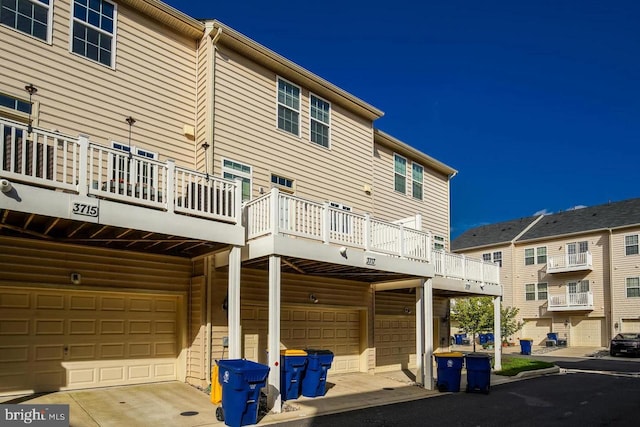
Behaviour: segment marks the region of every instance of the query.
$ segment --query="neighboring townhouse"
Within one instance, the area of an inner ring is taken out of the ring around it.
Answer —
[[[432,352],[447,347],[449,298],[472,295],[492,295],[497,309],[501,293],[498,268],[492,263],[448,253],[450,180],[457,171],[373,127],[381,111],[217,21],[197,21],[158,1],[21,0],[29,14],[3,4],[0,28],[0,53],[10,61],[0,71],[0,180],[0,271],[0,394],[181,380],[206,388],[216,359],[242,357],[268,364],[270,406],[280,412],[280,350],[288,348],[323,348],[335,353],[331,374],[415,368],[418,382],[432,388]]]
[[[479,256],[488,261],[499,261],[502,265],[500,281],[503,287],[503,305],[519,308],[519,319],[525,323],[517,337],[532,338],[537,345],[546,345],[547,333],[554,332],[570,346],[586,346],[607,347],[612,336],[620,332],[640,332],[640,284],[638,238],[640,234],[640,198],[623,201],[482,226],[465,231],[452,242],[452,251],[470,256]]]

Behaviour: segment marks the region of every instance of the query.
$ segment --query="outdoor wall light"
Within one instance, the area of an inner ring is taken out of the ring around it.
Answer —
[[[614,327],[616,330],[620,327],[619,326],[618,322],[615,322]]]
[[[343,246],[341,248],[340,246],[339,252],[342,257],[347,258],[347,248]]]
[[[312,293],[310,294],[309,295],[309,299],[313,304],[317,304],[319,301],[317,297]]]
[[[567,327],[568,327],[569,323],[569,321],[567,320],[564,321],[564,326]]]
[[[81,283],[81,276],[79,273],[75,273],[75,272],[70,274],[70,280],[72,284],[76,285],[80,285]]]
[[[405,314],[411,314],[412,312],[412,310],[407,306],[405,306],[403,310]]]
[[[7,193],[11,191],[12,190],[12,186],[11,182],[6,179],[1,179],[0,182],[0,191],[3,193]]]
[[[38,89],[31,83],[30,84],[25,86],[25,90],[29,95],[29,115],[27,132],[30,136],[33,130],[32,123],[32,114],[33,106],[32,97],[37,93]]]

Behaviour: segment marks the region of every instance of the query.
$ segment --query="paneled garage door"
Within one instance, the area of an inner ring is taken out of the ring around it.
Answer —
[[[358,310],[326,309],[308,309],[283,307],[281,311],[281,342],[284,347],[291,349],[306,349],[304,348],[331,350],[334,354],[334,361],[330,371],[335,373],[358,372],[360,367],[360,315]],[[244,354],[246,358],[266,363],[266,354],[268,326],[268,309],[264,307],[242,307],[242,318],[244,341]]]
[[[551,332],[552,323],[552,319],[524,319],[524,325],[521,331],[521,338],[529,338],[533,339],[533,345],[543,345],[546,341],[547,337],[547,333]]]
[[[571,325],[569,345],[572,346],[593,346],[598,347],[602,346],[603,319],[598,318],[592,319],[581,317],[571,317]]]
[[[118,293],[0,288],[0,393],[34,392],[144,383],[176,379],[178,297],[168,296]]]
[[[621,332],[633,332],[640,333],[640,319],[622,319],[621,325]]]
[[[376,315],[375,324],[376,371],[415,368],[416,364],[416,323],[415,316]]]

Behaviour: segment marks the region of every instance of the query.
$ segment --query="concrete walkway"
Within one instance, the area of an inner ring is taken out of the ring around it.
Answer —
[[[75,427],[156,426],[198,427],[205,426],[221,426],[225,424],[216,420],[215,413],[217,406],[211,403],[208,394],[187,384],[176,382],[50,393],[39,395],[0,398],[0,403],[65,404],[70,405],[70,425]],[[335,375],[329,371],[326,396],[314,398],[301,397],[284,403],[283,413],[260,415],[257,424],[264,425],[340,412],[445,395],[437,390],[430,391],[416,385],[413,372],[407,370],[372,374],[358,373]],[[553,353],[565,357],[591,357],[603,349],[597,348],[556,348]],[[528,376],[556,372],[558,368],[542,373],[528,373],[519,377],[507,377],[491,374],[490,381],[491,387],[509,382],[516,381]],[[503,356],[519,355],[519,347],[508,347],[503,349]],[[453,351],[472,352],[472,346],[452,346]],[[466,370],[461,371],[461,392],[466,389]],[[548,352],[545,347],[533,347],[533,358],[537,352]]]

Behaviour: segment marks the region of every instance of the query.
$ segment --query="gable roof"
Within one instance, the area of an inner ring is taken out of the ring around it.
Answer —
[[[612,229],[636,225],[640,225],[640,198],[636,198],[617,202],[560,212],[543,216],[542,218],[533,216],[504,222],[486,225],[468,230],[452,241],[451,245],[453,252],[478,247],[508,243],[515,240],[519,242],[600,230]]]
[[[480,226],[466,231],[452,241],[451,246],[452,251],[505,243],[509,243],[517,237],[539,217],[537,215],[498,223]]]
[[[562,235],[617,228],[640,224],[640,198],[627,200],[562,212],[546,216],[518,239],[522,241]]]

